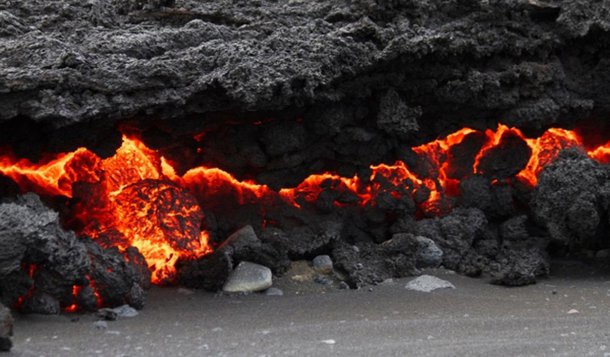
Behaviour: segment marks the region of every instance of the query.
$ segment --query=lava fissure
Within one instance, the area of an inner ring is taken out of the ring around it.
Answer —
[[[531,187],[536,186],[540,172],[557,157],[562,149],[579,146],[592,158],[602,163],[610,163],[610,143],[586,149],[582,139],[573,131],[552,128],[537,138],[528,138],[518,129],[499,125],[496,130],[479,131],[465,128],[443,138],[412,149],[426,169],[414,171],[403,161],[370,166],[371,177],[344,177],[328,172],[310,175],[295,187],[277,190],[251,181],[241,181],[220,168],[194,167],[179,176],[168,160],[136,138],[125,135],[114,156],[104,160],[85,148],[58,155],[55,159],[40,163],[34,163],[8,155],[0,156],[0,174],[10,178],[25,192],[32,191],[43,196],[62,196],[69,200],[70,213],[65,221],[81,235],[90,237],[104,247],[117,247],[122,251],[135,246],[146,259],[154,283],[166,283],[175,280],[175,264],[180,259],[196,259],[211,252],[210,233],[205,225],[204,211],[224,200],[231,200],[238,205],[260,205],[262,213],[270,205],[290,205],[298,209],[309,203],[313,203],[328,190],[342,193],[332,198],[333,205],[340,209],[347,206],[362,207],[377,205],[379,196],[387,194],[396,199],[408,194],[424,215],[444,214],[451,205],[444,200],[459,195],[460,181],[475,175],[487,175],[495,182],[504,182],[513,177]],[[508,169],[502,166],[500,154],[517,146],[522,148],[524,166]],[[274,222],[263,217],[264,227]],[[81,287],[74,286],[75,301]],[[75,310],[77,306],[69,306],[67,310]]]

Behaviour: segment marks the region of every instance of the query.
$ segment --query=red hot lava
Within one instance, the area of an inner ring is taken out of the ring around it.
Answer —
[[[171,282],[175,273],[175,264],[179,258],[192,259],[208,254],[213,250],[208,243],[208,233],[203,225],[204,217],[200,204],[218,197],[235,199],[237,204],[256,203],[263,205],[281,201],[299,208],[302,202],[314,202],[325,188],[332,184],[334,190],[351,194],[355,199],[352,203],[360,206],[373,205],[382,190],[396,197],[405,193],[429,192],[419,208],[429,213],[438,213],[439,203],[445,196],[457,196],[460,179],[469,175],[482,173],[482,162],[495,150],[500,149],[509,137],[523,141],[530,150],[529,161],[514,177],[534,187],[543,168],[555,159],[562,149],[575,146],[584,148],[582,139],[573,131],[551,128],[538,138],[526,138],[520,130],[501,125],[495,130],[488,130],[484,133],[466,128],[430,143],[413,148],[413,152],[428,165],[424,173],[410,169],[405,162],[398,161],[391,165],[383,164],[370,166],[371,176],[367,178],[344,177],[328,172],[309,176],[298,186],[275,191],[264,185],[238,180],[230,174],[218,168],[194,167],[181,176],[177,174],[169,161],[134,137],[124,136],[121,146],[112,157],[102,159],[85,148],[58,155],[54,159],[35,164],[9,155],[0,156],[0,173],[12,179],[24,191],[32,191],[44,196],[63,196],[71,200],[74,211],[73,221],[77,222],[81,234],[88,235],[104,246],[115,246],[122,250],[132,246],[137,247],[146,259],[152,274],[153,283]],[[590,157],[604,163],[610,162],[610,143],[587,150]],[[456,160],[466,143],[475,143],[469,160]],[[471,163],[466,167],[455,168],[455,161]],[[335,202],[336,207],[342,207],[346,202]]]

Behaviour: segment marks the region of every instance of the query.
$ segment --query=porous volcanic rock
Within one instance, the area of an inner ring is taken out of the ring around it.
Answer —
[[[137,265],[146,263],[144,259],[134,247],[127,254],[133,258],[128,262],[116,248],[104,249],[88,238],[79,238],[71,231],[64,230],[60,224],[58,213],[45,206],[37,195],[31,193],[19,197],[13,202],[0,204],[0,275],[0,300],[8,306],[19,308],[26,312],[54,314],[73,304],[82,303],[79,308],[85,310],[95,310],[98,304],[92,285],[104,304],[112,306],[122,305],[127,302],[140,309],[144,303],[144,293],[140,285],[150,281],[150,272]],[[80,292],[74,297],[74,286],[81,287]]]
[[[607,216],[610,200],[610,186],[608,182],[610,174],[606,165],[602,165],[591,159],[585,153],[575,150],[564,150],[557,160],[547,167],[542,173],[532,198],[532,205],[536,218],[547,230],[553,244],[570,248],[583,248],[596,249],[608,247],[607,230],[608,225]]]
[[[433,135],[461,124],[484,125],[502,118],[509,124],[532,128],[544,127],[567,118],[571,120],[608,113],[610,3],[606,1],[570,0],[545,2],[529,0],[447,2],[443,0],[375,1],[369,0],[321,2],[310,1],[122,0],[6,0],[0,6],[0,122],[25,117],[52,128],[93,121],[104,125],[136,115],[158,118],[182,117],[217,112],[299,112],[308,119],[319,118],[329,127],[363,113],[382,131],[403,137],[425,127]],[[403,108],[397,116],[390,107]]]

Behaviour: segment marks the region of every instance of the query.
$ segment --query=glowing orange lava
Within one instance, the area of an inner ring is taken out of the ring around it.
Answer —
[[[544,168],[554,160],[563,149],[583,145],[582,140],[575,132],[567,130],[555,128],[551,128],[545,132],[542,136],[536,139],[524,139],[532,151],[530,159],[525,168],[516,175],[532,186],[536,186],[538,177]],[[589,155],[594,159],[597,157]]]
[[[367,192],[367,188],[363,188],[359,178],[355,176],[351,178],[346,178],[335,174],[327,173],[310,175],[295,188],[285,188],[278,191],[281,197],[295,206],[301,209],[301,206],[298,201],[301,198],[310,203],[315,202],[323,190],[328,187],[332,187],[338,191],[349,192],[353,194],[357,199],[359,205],[365,205],[371,198],[370,192]]]
[[[144,255],[151,271],[153,283],[171,282],[175,276],[175,265],[178,259],[194,259],[211,252],[208,233],[203,225],[204,215],[201,205],[212,203],[216,200],[231,200],[239,205],[250,204],[270,205],[279,202],[301,208],[303,203],[314,203],[326,189],[345,194],[348,198],[337,199],[334,203],[337,207],[375,205],[378,194],[387,193],[396,198],[421,192],[426,193],[418,208],[429,213],[440,213],[438,206],[444,197],[458,195],[461,178],[476,174],[485,174],[481,169],[481,160],[493,157],[493,150],[501,146],[508,136],[524,142],[532,150],[527,163],[515,177],[534,187],[542,170],[555,159],[562,149],[570,147],[584,147],[582,139],[573,131],[561,129],[550,129],[538,138],[528,138],[518,129],[500,125],[495,129],[482,132],[467,128],[412,149],[425,168],[415,171],[402,161],[388,164],[371,165],[371,177],[345,177],[329,172],[314,174],[306,178],[296,187],[273,190],[267,186],[250,181],[241,181],[220,168],[194,167],[182,175],[177,174],[171,162],[136,138],[124,135],[122,143],[113,156],[103,159],[85,148],[58,155],[53,159],[35,163],[8,155],[0,156],[0,174],[12,179],[23,191],[33,191],[44,196],[62,196],[70,199],[74,221],[78,222],[79,233],[90,236],[104,246],[115,246],[122,250],[134,245]],[[467,174],[454,175],[456,165],[464,164],[451,155],[473,135],[480,139],[465,168],[460,171]],[[590,157],[602,163],[610,163],[610,142],[587,150]]]

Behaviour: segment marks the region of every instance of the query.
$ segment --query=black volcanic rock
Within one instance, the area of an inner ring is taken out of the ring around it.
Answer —
[[[550,272],[550,266],[549,259],[545,251],[539,248],[532,246],[524,246],[520,248],[513,248],[504,250],[499,254],[497,258],[500,263],[498,270],[493,273],[493,277],[491,281],[494,284],[509,286],[520,286],[534,284],[538,278],[548,276]]]
[[[340,240],[334,241],[332,253],[336,267],[346,273],[347,282],[353,287],[361,287],[372,284],[377,284],[388,278],[404,277],[419,274],[416,263],[419,246],[415,237],[410,234],[396,234],[390,239],[380,244],[368,242],[363,242],[352,245]]]
[[[0,4],[0,123],[13,118],[27,118],[56,127],[92,120],[106,123],[139,114],[157,118],[166,118],[214,112],[277,111],[320,105],[323,112],[336,111],[336,103],[353,104],[365,99],[381,111],[369,119],[378,122],[382,130],[407,133],[425,125],[436,132],[452,130],[444,120],[457,124],[502,120],[509,124],[538,128],[566,119],[577,120],[588,113],[607,114],[610,71],[607,64],[610,23],[610,4],[605,1],[571,0],[547,2],[523,0],[495,1],[467,1],[421,0],[376,2],[371,0],[320,2],[316,1],[274,2],[270,1],[154,0],[8,0]],[[393,103],[404,109],[397,117],[387,107]]]
[[[60,226],[57,213],[45,207],[37,196],[32,193],[21,197],[19,202],[0,204],[0,243],[2,247],[2,256],[0,256],[1,292],[1,301],[8,306],[14,305],[18,298],[26,294],[37,280],[36,276],[41,274],[45,277],[40,282],[50,289],[49,295],[59,298],[63,291],[67,291],[68,299],[73,285],[81,283],[88,271],[90,263],[86,247],[78,241],[73,232],[64,231]],[[49,301],[44,287],[40,287],[39,294],[34,294],[39,301]],[[36,266],[32,270],[33,275],[28,277],[29,266]],[[58,309],[60,303],[56,301]],[[25,265],[28,269],[23,269]]]
[[[131,299],[141,308],[144,298],[140,284],[143,280],[149,285],[150,273],[146,268],[144,259],[134,247],[125,254],[131,258],[128,262],[124,255],[116,249],[104,249],[87,238],[77,238],[75,234],[62,228],[57,213],[45,206],[36,194],[27,194],[17,198],[14,202],[0,204],[0,246],[3,250],[0,254],[0,300],[6,305],[19,308],[25,312],[54,314],[71,305],[81,303],[79,308],[85,310],[94,310],[98,302],[93,290],[97,291],[102,303],[111,306],[121,305]],[[74,285],[79,287],[80,291],[74,296]],[[139,290],[141,294],[133,296]]]
[[[443,252],[443,265],[450,269],[459,270],[460,264],[465,258],[471,249],[476,239],[480,238],[487,225],[487,219],[481,210],[473,208],[460,208],[455,210],[445,217],[439,218],[425,219],[417,222],[416,229],[417,234],[432,239]]]
[[[610,176],[608,169],[588,157],[585,153],[575,150],[564,150],[556,161],[547,167],[540,176],[538,184],[533,194],[531,205],[537,220],[547,230],[553,244],[564,247],[598,249],[608,245],[607,233],[608,222],[603,218],[607,216],[610,193],[607,182]]]

